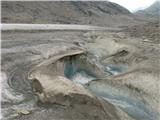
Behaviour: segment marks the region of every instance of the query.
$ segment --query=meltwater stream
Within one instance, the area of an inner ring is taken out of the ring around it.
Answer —
[[[90,82],[87,86],[87,88],[97,95],[98,96],[108,101],[121,109],[128,114],[128,115],[137,120],[156,120],[155,116],[157,116],[151,112],[146,106],[144,103],[131,96],[126,90],[121,90],[115,87],[110,85],[105,81],[101,80],[97,81],[92,81],[92,80],[97,79],[87,74],[86,72],[82,71],[74,74],[71,78],[71,80],[77,84],[81,84],[84,85],[89,82]]]
[[[91,82],[91,84],[89,84],[88,88],[97,95],[110,102],[116,106],[120,108],[129,115],[137,120],[157,120],[154,117],[156,116],[151,113],[151,112],[146,106],[144,103],[136,99],[127,93],[128,92],[124,90],[120,90],[114,87],[109,85],[104,81],[100,81],[98,82]]]

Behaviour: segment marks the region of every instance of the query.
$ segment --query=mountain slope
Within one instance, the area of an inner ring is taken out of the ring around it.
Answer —
[[[127,20],[129,24],[132,19],[130,18],[131,14],[128,10],[124,8],[117,4],[110,2],[106,1],[104,2],[96,1],[92,2],[90,1],[82,2],[67,1],[41,2],[29,1],[31,2],[11,2],[3,1],[2,4],[2,23],[39,23],[43,24],[50,23],[74,24],[79,24],[108,25],[114,25],[119,23],[122,24],[126,24]]]
[[[141,13],[151,15],[160,15],[160,1],[157,1],[154,3],[149,7],[143,10],[138,11],[138,13]]]

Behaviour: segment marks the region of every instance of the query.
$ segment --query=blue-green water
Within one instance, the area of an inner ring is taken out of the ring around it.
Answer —
[[[125,91],[122,91],[118,89],[113,87],[114,86],[107,85],[107,82],[106,85],[104,81],[102,84],[100,80],[99,82],[94,82],[89,85],[88,88],[97,95],[108,101],[116,106],[120,108],[129,115],[137,120],[156,120],[156,114],[155,114],[148,108],[147,108],[145,104],[139,100],[135,98]]]
[[[71,60],[67,62],[65,68],[64,73],[66,76],[66,77],[70,79],[77,84],[82,84],[84,85],[90,82],[89,85],[87,86],[89,90],[96,94],[98,96],[108,101],[114,105],[120,108],[130,116],[135,119],[138,120],[159,120],[155,117],[158,116],[149,109],[143,102],[130,95],[130,93],[127,93],[127,89],[126,91],[121,89],[119,89],[108,84],[106,80],[106,82],[102,82],[101,80],[95,82],[91,82],[93,80],[97,79],[97,77],[94,72],[91,67],[91,69],[86,65],[85,67],[85,63],[82,62],[78,60]],[[106,68],[105,71],[113,75],[125,72],[128,68],[127,65],[108,65],[104,67]]]

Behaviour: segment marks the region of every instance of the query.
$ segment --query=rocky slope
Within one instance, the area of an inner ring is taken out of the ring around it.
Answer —
[[[159,44],[160,42],[160,33],[159,35],[160,31],[160,23],[159,25],[160,21],[159,22],[160,18],[160,1],[157,1],[154,3],[149,7],[143,10],[140,10],[135,13],[134,14],[135,18],[139,20],[145,21],[147,22],[142,24],[136,25],[134,25],[130,27],[128,27],[125,29],[126,33],[130,33],[128,34],[132,37],[138,37],[144,39],[144,41],[152,42],[155,43]]]
[[[144,39],[144,41],[148,42],[155,43],[159,44],[160,42],[160,38],[159,40],[160,36],[160,31],[159,27],[160,28],[159,22],[160,21],[157,20],[147,23],[139,25],[131,26],[133,27],[128,27],[125,29],[126,33],[130,35],[132,37],[138,37]]]
[[[90,1],[86,2],[79,2],[69,1],[57,2],[59,1],[51,2],[32,2],[34,1],[28,2],[11,2],[3,1],[2,4],[2,22],[5,23],[39,23],[43,24],[52,23],[71,24],[69,23],[76,24],[84,24],[105,25],[109,25],[107,26],[125,24],[133,22],[134,22],[132,17],[131,19],[131,13],[126,9],[117,4],[110,2],[106,1],[98,2],[99,1],[93,2]]]
[[[149,15],[156,15],[160,16],[160,1],[157,1],[154,3],[149,7],[143,10],[140,10],[136,12],[139,13]]]

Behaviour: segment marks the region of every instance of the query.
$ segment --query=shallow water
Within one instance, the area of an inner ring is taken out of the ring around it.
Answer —
[[[137,120],[156,120],[156,114],[153,113],[148,109],[144,103],[138,100],[132,96],[124,90],[119,90],[119,89],[114,87],[107,84],[107,82],[101,82],[101,80],[97,81],[94,81],[89,83],[88,88],[90,90],[98,96],[108,101],[121,109],[125,112],[130,116]],[[86,74],[85,72],[80,72],[82,73],[75,73],[77,74],[73,75],[72,80],[73,82],[81,84],[85,84],[89,82],[90,81],[94,80],[95,78]]]
[[[127,71],[128,67],[127,65],[123,64],[116,65],[108,64],[110,65],[105,65],[105,71],[111,73],[112,75],[116,75],[120,73],[122,73],[126,71]]]
[[[108,101],[121,109],[129,115],[137,120],[156,120],[155,116],[156,116],[150,109],[148,106],[141,101],[139,100],[129,92],[127,88],[120,88],[112,86],[105,81],[103,80],[97,80],[98,78],[92,71],[87,68],[87,64],[85,67],[85,64],[80,64],[83,62],[79,59],[72,59],[66,64],[65,71],[64,70],[65,75],[75,83],[78,84],[86,85],[87,83],[87,88],[97,95],[98,96]],[[110,73],[112,75],[116,75],[127,71],[128,67],[128,66],[123,64],[115,65],[109,64],[104,66],[106,73]],[[92,81],[95,80],[97,81]]]
[[[157,120],[154,117],[156,116],[148,109],[144,103],[138,100],[132,96],[124,90],[123,91],[119,89],[112,87],[114,86],[107,85],[107,81],[106,83],[100,81],[98,82],[94,82],[90,84],[88,88],[97,95],[110,102],[116,106],[120,108],[129,115],[137,120]]]

